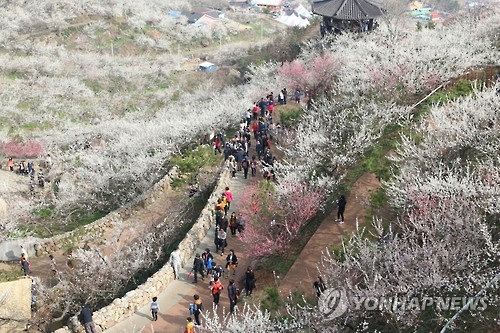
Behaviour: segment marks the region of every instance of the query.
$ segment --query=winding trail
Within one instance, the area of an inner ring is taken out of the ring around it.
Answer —
[[[313,284],[319,274],[318,266],[323,252],[334,244],[337,245],[341,244],[343,237],[349,237],[352,233],[356,231],[356,219],[361,227],[364,222],[366,214],[366,210],[369,206],[371,193],[375,191],[380,185],[380,182],[373,173],[364,173],[354,184],[349,192],[346,196],[347,204],[345,214],[345,224],[336,223],[337,215],[337,209],[333,210],[322,222],[318,229],[305,246],[299,256],[283,279],[280,282],[280,293],[284,299],[292,292],[296,290],[303,293],[306,298],[313,299],[316,297]]]
[[[149,304],[142,307],[125,320],[105,331],[107,333],[156,332],[182,332],[186,322],[186,318],[190,315],[188,309],[193,300],[193,295],[198,294],[202,300],[206,310],[212,309],[212,297],[208,288],[209,278],[202,281],[199,277],[197,285],[192,283],[192,277],[186,280],[193,265],[187,264],[181,271],[181,279],[172,281],[158,297],[158,301],[160,308],[158,321],[152,321]],[[205,249],[209,247],[214,256],[214,261],[225,266],[226,256],[230,249],[234,249],[238,259],[239,265],[234,276],[224,276],[221,281],[226,288],[222,292],[217,314],[222,315],[224,310],[228,311],[229,307],[227,289],[229,277],[235,279],[235,285],[243,291],[244,285],[239,284],[243,279],[249,260],[248,254],[244,250],[245,245],[236,237],[231,237],[228,228],[228,246],[224,256],[215,253],[214,238],[214,224],[207,235],[200,243],[197,253],[203,253]],[[255,177],[244,180],[243,173],[239,172],[236,179],[231,180],[230,188],[233,194],[233,202],[228,213],[237,212],[242,203],[238,200],[241,196],[247,183],[255,181]]]
[[[371,193],[379,187],[380,183],[374,175],[368,173],[360,177],[346,195],[348,204],[345,215],[347,223],[343,224],[336,223],[336,210],[332,211],[322,222],[316,233],[312,236],[287,274],[278,281],[279,289],[283,299],[291,292],[298,289],[308,298],[315,298],[312,285],[318,274],[317,266],[324,250],[334,244],[340,244],[343,237],[349,237],[356,228],[356,218],[361,225],[365,218],[365,210],[369,207]],[[182,332],[186,322],[186,317],[190,316],[188,309],[194,294],[200,295],[206,310],[212,309],[212,299],[208,284],[209,279],[199,280],[197,284],[192,284],[192,279],[186,280],[193,265],[189,264],[182,268],[181,279],[172,281],[162,293],[157,296],[160,309],[158,321],[152,321],[148,304],[136,310],[131,316],[105,331],[106,333],[157,332]],[[138,220],[149,226],[159,223],[167,213],[165,207],[171,207],[170,202],[176,198],[171,194],[157,199],[153,204],[138,211],[126,221],[138,226]],[[236,237],[228,236],[228,245],[225,256],[232,248],[238,257],[239,265],[235,276],[223,276],[222,281],[223,285],[227,288],[229,278],[234,278],[236,282],[236,287],[243,291],[244,287],[243,281],[246,267],[250,265],[250,259],[243,243]],[[229,214],[233,211],[237,212],[243,204],[239,200],[243,195],[247,184],[256,182],[262,179],[260,175],[244,180],[242,172],[238,172],[236,178],[231,180],[230,186],[234,199]],[[43,277],[49,285],[53,284],[47,258],[31,256],[34,274]],[[214,237],[214,225],[199,245],[197,253],[202,253],[206,248],[210,248],[214,255],[215,261],[225,266],[225,257],[216,254],[213,241]],[[112,242],[134,235],[138,230],[125,230],[132,225],[125,222],[122,230],[111,230],[107,232],[105,243]],[[217,311],[220,316],[228,312],[229,306],[226,288],[221,295],[221,301]],[[56,256],[58,263],[64,263],[65,257],[59,252]],[[264,285],[259,285],[257,291],[264,289]],[[252,300],[243,298],[243,302]],[[279,105],[275,110],[279,112]],[[193,258],[188,258],[190,263]]]
[[[343,237],[348,237],[356,230],[356,218],[361,226],[364,222],[366,209],[369,207],[371,194],[380,186],[380,182],[374,174],[366,173],[357,180],[346,197],[348,203],[345,215],[346,223],[341,225],[336,222],[336,210],[332,211],[323,221],[318,229],[308,242],[287,274],[279,282],[279,289],[283,299],[291,292],[298,289],[308,298],[314,298],[315,294],[312,285],[318,274],[317,264],[320,260],[322,252],[328,247],[334,244],[340,244]],[[160,308],[158,321],[151,321],[149,304],[142,307],[127,319],[108,329],[104,333],[159,332],[182,332],[189,314],[188,308],[193,299],[194,294],[200,295],[206,310],[212,309],[212,299],[208,285],[208,279],[202,282],[200,278],[197,284],[193,284],[192,280],[186,280],[191,267],[189,263],[182,271],[180,280],[175,280],[158,296]],[[246,267],[250,265],[250,259],[243,243],[236,238],[232,238],[228,235],[228,249],[234,249],[239,261],[239,266],[235,276],[223,277],[222,284],[227,287],[229,278],[234,278],[236,287],[243,291],[244,287],[244,275]],[[262,180],[259,175],[254,178],[244,179],[242,172],[238,172],[236,179],[232,179],[230,186],[234,198],[229,214],[233,211],[237,211],[243,204],[240,200],[247,184]],[[221,261],[224,266],[226,258],[214,253],[214,225],[211,230],[199,245],[197,253],[202,253],[206,248],[210,248],[214,255],[215,261]],[[221,296],[221,302],[217,310],[219,315],[227,313],[229,306],[226,287]],[[258,286],[257,292],[267,286]],[[243,298],[243,302],[252,300]]]

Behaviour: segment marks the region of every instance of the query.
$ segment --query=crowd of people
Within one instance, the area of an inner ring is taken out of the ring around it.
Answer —
[[[276,176],[274,168],[276,159],[272,151],[273,144],[278,141],[281,134],[281,128],[280,123],[273,123],[273,112],[276,104],[283,105],[287,103],[287,92],[285,87],[279,92],[277,104],[273,92],[262,98],[246,111],[244,119],[232,137],[228,139],[224,129],[211,138],[215,154],[222,154],[234,179],[238,173],[243,172],[243,178],[256,177],[259,172],[268,181],[275,180]],[[200,279],[206,281],[214,307],[218,306],[226,289],[229,302],[229,310],[231,314],[235,312],[235,307],[240,297],[240,289],[235,279],[238,266],[238,257],[234,249],[230,249],[226,257],[225,251],[228,247],[228,234],[230,243],[232,238],[245,231],[245,221],[242,214],[230,210],[233,202],[233,194],[227,186],[217,199],[214,208],[215,217],[214,240],[214,253],[207,247],[203,253],[196,254],[188,278],[193,278],[192,283],[198,283]],[[200,294],[194,294],[191,302],[188,307],[189,315],[186,319],[185,333],[193,333],[195,325],[201,325],[200,314],[206,309]],[[30,177],[30,186],[33,195],[35,183],[35,172],[34,163],[30,161],[21,161],[16,164],[13,159],[9,157],[8,164],[9,170]],[[248,266],[241,281],[244,285],[245,296],[251,296],[256,286],[256,279],[252,267]],[[83,304],[79,318],[84,325],[86,332],[95,332],[95,327],[92,318],[92,312],[87,304]],[[174,271],[175,279],[179,279],[182,263],[179,248],[172,252],[169,262]],[[150,307],[152,320],[157,321],[160,308],[157,297],[153,297]],[[23,247],[20,263],[25,275],[29,275],[30,267],[26,252]],[[326,288],[322,278],[318,277],[313,286],[318,297]],[[338,222],[343,223],[344,219],[343,215],[346,203],[344,195],[339,200]],[[46,181],[41,168],[38,172],[38,186],[43,187]],[[51,271],[56,275],[57,271],[55,258],[50,254],[49,258]],[[300,103],[302,93],[297,89],[293,95],[296,103]],[[190,188],[189,194],[194,195],[199,188]],[[223,279],[227,279],[227,287],[223,284]],[[213,256],[221,255],[220,261]],[[70,262],[71,253],[67,258]]]
[[[272,152],[272,141],[278,142],[281,135],[281,126],[279,122],[275,124],[273,121],[273,113],[276,102],[272,91],[265,97],[263,97],[245,112],[245,116],[234,135],[228,139],[225,130],[221,130],[219,133],[211,135],[212,142],[215,154],[219,153],[224,155],[224,159],[227,163],[233,178],[236,178],[237,173],[243,171],[243,175],[244,179],[248,179],[249,173],[253,177],[255,177],[259,168],[264,178],[270,180],[275,180],[275,175],[274,166],[276,159]],[[282,89],[278,99],[280,104],[286,104],[286,89]],[[251,147],[253,143],[256,147]]]
[[[256,177],[259,172],[267,180],[274,180],[276,176],[274,169],[276,158],[272,152],[272,142],[277,141],[281,133],[281,125],[273,123],[273,112],[276,104],[285,105],[287,101],[287,92],[284,88],[279,94],[277,104],[272,92],[255,103],[252,108],[248,109],[239,127],[232,137],[228,138],[224,129],[212,134],[210,139],[213,146],[214,154],[222,154],[233,178],[237,178],[238,173],[243,173],[243,178]],[[232,210],[233,194],[228,186],[216,199],[214,207],[215,223],[214,234],[214,252],[207,247],[204,252],[196,254],[187,279],[192,279],[192,283],[200,283],[200,280],[207,284],[214,307],[217,307],[226,289],[229,302],[229,310],[232,314],[240,296],[240,289],[236,280],[238,264],[238,257],[234,249],[230,249],[228,254],[225,253],[232,238],[245,231],[245,221],[242,214]],[[188,305],[189,315],[184,331],[190,333],[196,325],[201,325],[200,314],[204,309],[204,304],[200,295],[194,294],[192,302]],[[256,284],[256,280],[253,268],[248,266],[244,275],[244,286],[245,296],[251,296]],[[174,271],[175,279],[179,279],[181,267],[180,251],[177,249],[171,253],[170,264]],[[156,320],[159,308],[156,298],[151,303],[152,320]],[[227,286],[222,282],[227,279]],[[222,258],[216,259],[219,254]]]
[[[31,198],[34,198],[36,191],[36,187],[43,188],[47,182],[51,182],[49,178],[45,176],[43,169],[42,169],[40,165],[36,171],[35,167],[35,163],[33,161],[29,161],[21,160],[16,162],[12,157],[8,157],[7,166],[9,171],[17,173],[18,175],[25,176],[29,177],[29,181],[28,185]],[[52,161],[49,153],[44,161],[46,168],[50,168]]]

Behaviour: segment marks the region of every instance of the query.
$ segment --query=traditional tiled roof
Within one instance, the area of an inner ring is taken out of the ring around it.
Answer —
[[[382,15],[384,11],[382,8],[377,5],[366,0],[317,0],[313,2],[312,7],[313,13],[323,16],[346,20],[353,20],[374,18]]]

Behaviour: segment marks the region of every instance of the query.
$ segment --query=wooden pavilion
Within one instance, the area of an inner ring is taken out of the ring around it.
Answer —
[[[323,16],[323,21],[321,25],[321,34],[323,35],[329,32],[340,33],[343,31],[358,31],[360,32],[373,30],[375,26],[374,19],[384,14],[385,10],[379,6],[367,0],[315,0],[312,5],[312,10],[314,14]]]

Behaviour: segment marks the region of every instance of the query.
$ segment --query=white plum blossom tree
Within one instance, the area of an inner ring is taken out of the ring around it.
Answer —
[[[284,144],[290,148],[281,169],[286,177],[307,178],[318,173],[332,177],[339,166],[349,166],[376,140],[385,126],[399,122],[408,129],[392,158],[394,165],[392,177],[384,185],[389,201],[398,212],[398,218],[388,221],[374,220],[371,231],[359,230],[343,244],[342,250],[334,253],[327,251],[318,266],[329,290],[342,290],[347,298],[345,311],[334,318],[328,317],[335,309],[338,299],[326,299],[326,308],[288,306],[288,313],[298,333],[308,329],[319,332],[366,331],[379,332],[411,330],[417,327],[428,330],[451,326],[457,331],[465,331],[472,325],[493,329],[497,326],[498,290],[498,270],[500,259],[498,220],[499,175],[498,162],[498,112],[499,108],[498,85],[491,87],[477,86],[473,95],[432,107],[430,113],[416,123],[410,113],[417,101],[412,98],[415,94],[420,96],[476,66],[499,63],[498,53],[491,43],[499,31],[489,24],[498,18],[497,14],[492,14],[474,22],[470,30],[454,24],[421,33],[409,31],[392,37],[376,32],[368,36],[341,35],[323,52],[330,52],[345,64],[336,77],[331,100],[316,99],[306,108],[293,141]],[[481,307],[458,312],[436,305],[422,307],[423,300],[430,298],[447,298],[457,296],[472,300],[477,294],[481,294]],[[400,300],[396,305],[367,307],[358,300]],[[320,55],[312,46],[302,56],[306,64]],[[259,69],[261,87],[274,79],[266,70]],[[210,325],[211,331],[222,331],[224,320],[215,318]],[[421,303],[403,306],[401,302],[409,302],[413,298]],[[263,315],[257,308],[253,313]],[[286,331],[284,326],[275,329]]]

